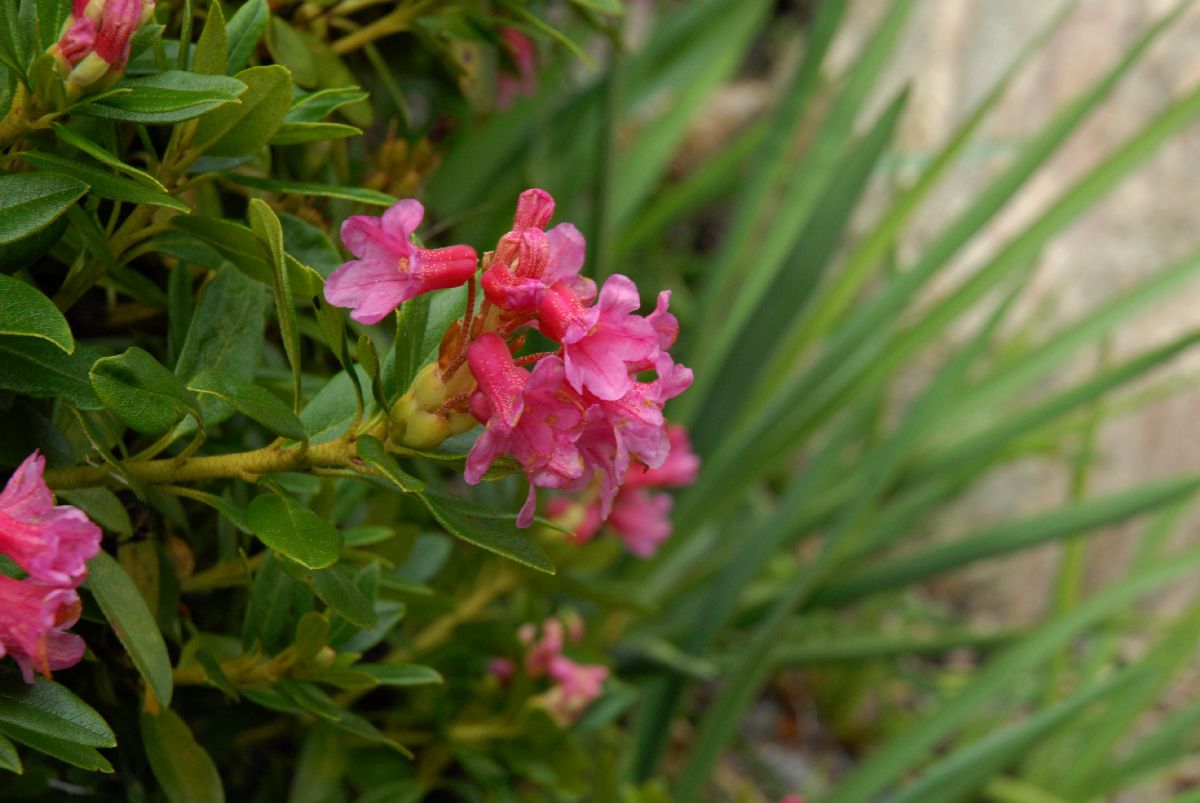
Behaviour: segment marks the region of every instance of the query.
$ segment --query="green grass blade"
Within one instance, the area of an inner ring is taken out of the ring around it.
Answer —
[[[1040,32],[1024,46],[1003,74],[960,125],[911,187],[906,190],[890,205],[883,218],[853,250],[832,281],[821,287],[791,329],[781,337],[777,352],[764,373],[769,376],[781,373],[804,353],[844,315],[908,222],[951,165],[956,161],[979,127],[1002,98],[1030,59],[1061,26],[1078,4],[1078,0],[1071,0],[1062,6]]]
[[[836,175],[837,159],[860,111],[892,53],[914,0],[894,0],[881,23],[867,42],[817,134],[798,162],[789,167],[785,148],[779,151],[771,163],[764,165],[770,174],[791,173],[778,189],[782,196],[777,199],[768,197],[775,183],[762,180],[765,206],[745,229],[745,236],[732,232],[714,267],[701,304],[701,320],[721,323],[703,328],[693,353],[696,380],[677,412],[687,420],[704,404],[722,363],[727,359],[745,327],[750,324],[753,312],[767,292],[805,228],[819,198]],[[803,69],[796,90],[798,111],[807,107]],[[793,140],[788,138],[780,144],[791,147]],[[756,203],[749,208],[755,212],[760,211]],[[790,122],[784,113],[781,123]]]
[[[1189,476],[1145,485],[1132,490],[1063,507],[1054,511],[989,528],[975,535],[969,536],[882,564],[855,570],[838,577],[814,596],[813,604],[843,604],[871,595],[917,583],[942,573],[989,558],[1081,533],[1180,501],[1200,489],[1200,476]]]
[[[984,785],[990,777],[998,773],[1049,735],[1068,724],[1085,709],[1108,694],[1118,692],[1139,676],[1139,670],[1126,670],[1118,675],[1085,688],[1065,700],[1041,710],[1023,722],[992,734],[972,744],[956,750],[924,772],[917,780],[889,799],[889,803],[933,803],[962,800]]]
[[[891,144],[896,127],[906,107],[909,94],[906,89],[900,93],[878,117],[870,131],[849,147],[834,171],[839,178],[826,188],[796,245],[789,266],[779,272],[753,314],[754,325],[746,328],[732,352],[718,370],[723,387],[752,388],[764,375],[765,366],[760,359],[746,359],[745,355],[769,355],[781,332],[787,328],[797,309],[803,307],[827,270],[838,245],[878,163]],[[691,439],[698,451],[705,452],[727,432],[727,422],[735,419],[749,396],[742,393],[712,394],[690,428]]]
[[[864,803],[893,785],[916,765],[923,761],[938,743],[970,722],[979,707],[1013,685],[1026,673],[1036,669],[1066,644],[1105,618],[1123,610],[1145,594],[1193,574],[1200,566],[1200,550],[1191,550],[1174,556],[1168,563],[1140,573],[1098,593],[1066,616],[1048,622],[1004,653],[979,673],[965,689],[879,748],[854,769],[823,803]]]

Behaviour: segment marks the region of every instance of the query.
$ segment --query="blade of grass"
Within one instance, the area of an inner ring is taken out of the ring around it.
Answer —
[[[794,128],[801,122],[816,79],[809,77],[809,59],[803,63],[785,110],[780,115],[781,134],[764,148],[764,176],[750,178],[754,194],[743,200],[746,220],[740,227],[737,218],[705,285],[700,307],[701,319],[713,323],[699,332],[696,348],[692,351],[696,380],[678,410],[682,420],[690,420],[704,402],[722,364],[728,357],[755,310],[793,250],[825,188],[836,178],[837,157],[899,38],[913,4],[912,0],[894,0],[863,49],[810,145],[793,165],[786,155],[794,146]]]
[[[760,471],[775,465],[813,425],[831,414],[849,396],[886,379],[925,345],[944,332],[948,325],[1019,265],[1027,264],[1050,237],[1092,205],[1145,158],[1164,140],[1200,112],[1200,89],[1196,89],[1172,105],[1061,196],[1051,208],[1005,247],[994,259],[908,329],[888,340],[875,335],[850,358],[833,368],[814,386],[802,377],[775,398],[756,420],[709,459],[706,470],[682,500],[678,517],[680,530],[688,530],[696,521],[726,510],[732,497],[757,476],[743,466],[758,466]]]
[[[814,605],[844,604],[864,597],[917,583],[950,570],[1036,545],[1082,533],[1185,499],[1200,488],[1200,476],[1193,475],[1170,480],[1142,485],[1135,489],[1073,504],[1042,514],[988,528],[974,535],[968,536],[881,564],[854,570],[839,576],[815,595],[812,601]]]
[[[917,779],[889,799],[891,803],[937,803],[964,799],[1047,736],[1069,724],[1086,708],[1109,694],[1118,692],[1139,677],[1141,669],[1128,669],[1118,674],[1084,689],[1064,700],[1041,710],[1025,721],[989,735],[967,746],[957,749],[922,773]]]
[[[1048,622],[1005,652],[978,674],[966,688],[872,753],[841,782],[823,803],[862,803],[890,787],[926,757],[937,744],[973,718],[978,708],[1042,664],[1065,644],[1108,616],[1121,611],[1146,594],[1190,575],[1200,566],[1200,550],[1192,549],[1174,556],[1167,563],[1136,574],[1098,593],[1068,615]]]
[[[763,361],[745,356],[769,354],[781,331],[786,329],[797,308],[802,308],[828,268],[831,260],[880,160],[891,144],[896,127],[907,104],[909,93],[906,89],[899,93],[878,117],[868,132],[849,146],[833,172],[839,179],[826,187],[794,249],[790,265],[777,274],[753,315],[754,325],[747,328],[725,361],[717,370],[725,387],[752,388],[763,375]],[[703,454],[727,432],[726,422],[734,419],[747,400],[747,393],[723,393],[710,396],[702,412],[696,416],[689,430],[695,448]]]
[[[888,208],[882,219],[854,249],[829,283],[822,285],[788,330],[780,335],[778,344],[762,375],[769,376],[781,374],[833,327],[849,308],[908,222],[951,165],[956,161],[979,127],[1002,98],[1028,62],[1059,29],[1078,5],[1078,0],[1070,0],[1063,4],[1039,33],[1023,46],[1014,60],[939,151],[914,184],[900,195]]]

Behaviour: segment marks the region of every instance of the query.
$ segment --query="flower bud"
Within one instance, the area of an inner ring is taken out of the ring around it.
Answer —
[[[68,99],[74,100],[92,88],[99,88],[120,76],[128,62],[132,38],[136,31],[153,17],[154,0],[74,0],[71,17],[65,23],[58,41],[46,51],[58,60],[59,71],[65,83]]]

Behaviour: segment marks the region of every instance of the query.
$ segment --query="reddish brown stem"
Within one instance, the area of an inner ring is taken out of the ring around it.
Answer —
[[[540,352],[519,357],[514,360],[515,364],[519,366],[524,366],[536,363],[545,357],[556,355],[559,352]]]

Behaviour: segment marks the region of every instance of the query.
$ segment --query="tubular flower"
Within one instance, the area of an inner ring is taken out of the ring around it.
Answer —
[[[474,249],[464,244],[435,249],[417,247],[410,238],[424,217],[424,208],[417,200],[405,199],[388,209],[382,217],[352,216],[343,223],[341,233],[343,242],[356,259],[343,264],[325,282],[325,298],[332,305],[352,309],[351,318],[365,324],[376,324],[403,302],[425,292],[459,286],[471,280],[476,270],[477,256]]]
[[[605,282],[596,306],[587,309],[564,283],[555,284],[544,294],[539,311],[539,326],[543,334],[561,344],[567,380],[576,391],[582,393],[585,388],[599,399],[613,402],[628,394],[634,385],[629,371],[643,365],[652,365],[660,350],[660,333],[649,320],[633,314],[640,305],[636,285],[625,276],[613,275]]]
[[[527,527],[532,521],[536,506],[536,487],[561,488],[574,484],[584,473],[584,462],[574,444],[579,435],[584,413],[582,400],[565,384],[561,360],[552,356],[543,358],[530,373],[516,366],[506,344],[496,335],[487,333],[474,342],[468,352],[468,364],[479,386],[471,398],[471,411],[487,425],[468,455],[465,476],[468,484],[477,484],[493,461],[503,453],[510,454],[520,463],[530,483],[529,495],[517,519],[517,526]]]
[[[128,61],[133,34],[153,16],[154,0],[74,0],[71,16],[64,25],[58,41],[49,51],[58,59],[60,72],[67,84],[69,93],[77,95],[106,77],[120,75]]]
[[[582,234],[571,223],[563,223],[546,232],[545,228],[554,211],[554,199],[542,189],[531,189],[523,192],[519,199],[512,229],[501,237],[488,268],[481,277],[481,284],[489,301],[504,310],[515,313],[536,311],[547,289],[558,281],[565,284],[587,304],[595,297],[595,283],[578,275],[584,263],[586,245]]]
[[[8,556],[35,580],[43,583],[66,586],[79,585],[86,573],[86,562],[99,551],[102,532],[82,511],[72,506],[55,506],[51,492],[43,480],[44,458],[35,451],[18,467],[0,495],[0,551]]]
[[[511,105],[518,97],[534,95],[537,90],[536,51],[533,41],[527,36],[516,29],[506,26],[500,30],[503,41],[503,51],[511,65],[509,70],[502,69],[496,80],[496,108],[504,109]]]
[[[552,661],[548,674],[556,684],[542,696],[540,703],[560,727],[566,727],[575,721],[592,702],[600,696],[609,673],[608,667],[579,664],[564,656],[558,656]]]
[[[74,589],[42,585],[31,580],[17,580],[0,574],[0,659],[6,655],[16,660],[27,683],[32,683],[34,670],[48,677],[52,671],[74,666],[82,657],[85,647],[80,636],[64,632],[78,621],[81,608],[79,597]]]
[[[534,623],[528,623],[518,628],[518,638],[527,648],[523,668],[525,676],[532,680],[545,677],[552,683],[550,688],[536,697],[534,703],[545,710],[562,728],[570,725],[601,693],[610,671],[604,666],[581,664],[563,655],[565,640],[578,641],[583,637],[583,622],[577,619],[565,625],[558,619],[549,618],[542,622],[540,638]],[[516,672],[517,663],[505,658],[493,658],[489,663],[489,672],[505,683]]]
[[[670,513],[673,507],[673,500],[668,494],[651,492],[657,488],[690,486],[699,471],[699,459],[692,451],[686,430],[682,426],[668,425],[667,433],[670,450],[667,459],[655,470],[635,462],[630,465],[616,493],[606,522],[602,521],[602,502],[599,495],[585,503],[559,498],[552,500],[548,512],[552,518],[573,531],[575,540],[582,542],[592,539],[604,524],[621,539],[630,552],[641,557],[651,557],[671,533]]]

